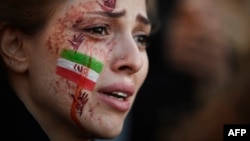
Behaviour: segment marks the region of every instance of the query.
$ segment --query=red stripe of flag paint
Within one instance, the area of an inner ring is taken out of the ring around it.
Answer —
[[[69,80],[77,84],[84,89],[91,91],[93,90],[100,73],[101,72],[103,67],[103,63],[97,60],[96,59],[85,54],[79,53],[72,50],[71,50],[66,49],[61,52],[61,55],[57,63],[57,68],[56,73],[64,78]]]

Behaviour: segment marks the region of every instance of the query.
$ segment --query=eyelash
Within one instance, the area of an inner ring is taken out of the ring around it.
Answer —
[[[88,33],[91,37],[96,38],[104,38],[102,37],[110,34],[109,31],[110,29],[108,25],[102,24],[100,25],[96,25],[89,27],[83,29],[84,32]]]
[[[101,25],[96,25],[84,28],[85,29],[81,29],[85,32],[88,33],[90,37],[98,39],[102,39],[106,36],[110,34],[110,29],[109,25],[103,24],[99,24]],[[149,40],[149,36],[145,34],[137,34],[139,35],[135,35],[134,38],[135,42],[137,43],[139,47],[146,48],[148,47]]]
[[[136,43],[138,43],[139,48],[140,47],[147,48],[149,43],[149,36],[144,34],[140,34],[142,35],[138,35],[134,36]]]

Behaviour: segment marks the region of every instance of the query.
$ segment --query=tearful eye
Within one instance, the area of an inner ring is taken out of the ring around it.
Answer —
[[[140,47],[145,47],[145,49],[148,45],[149,39],[148,35],[137,35],[136,37],[135,35],[135,40],[138,44]]]
[[[100,36],[108,35],[109,33],[109,29],[108,25],[96,25],[92,27],[89,27],[82,30],[86,32],[88,33],[88,34]]]

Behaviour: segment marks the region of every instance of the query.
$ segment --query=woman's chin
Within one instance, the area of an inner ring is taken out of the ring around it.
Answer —
[[[120,124],[113,124],[111,127],[110,125],[105,127],[100,131],[103,136],[101,137],[108,138],[113,138],[117,136],[121,133],[123,126]]]
[[[122,128],[117,129],[119,128],[111,128],[113,129],[109,128],[105,128],[107,129],[99,129],[98,133],[97,134],[99,135],[95,135],[100,139],[111,139],[116,137],[119,136],[120,132],[121,134]]]
[[[109,139],[117,137],[122,131],[124,122],[123,121],[122,119],[113,117],[107,117],[103,116],[100,120],[92,122],[88,122],[92,124],[89,124],[85,126],[89,128],[85,128],[90,131],[87,132],[94,134],[93,136],[97,137],[101,139]],[[111,119],[113,120],[110,120]]]

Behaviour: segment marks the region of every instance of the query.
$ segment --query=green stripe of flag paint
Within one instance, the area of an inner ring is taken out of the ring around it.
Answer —
[[[81,64],[88,67],[98,73],[100,73],[102,71],[103,65],[102,63],[94,58],[84,54],[77,52],[73,51],[75,50],[70,50],[64,49],[61,53],[61,57],[65,59],[69,60],[73,62]]]

